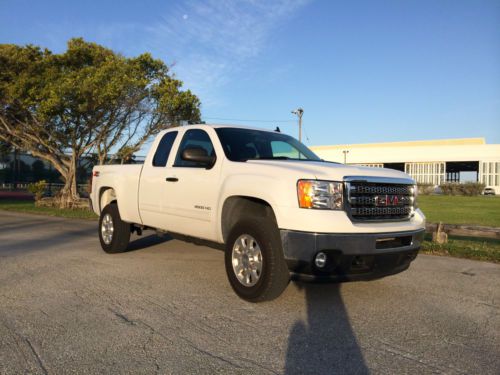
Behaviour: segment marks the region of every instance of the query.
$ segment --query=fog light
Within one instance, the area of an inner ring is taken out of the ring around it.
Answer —
[[[319,268],[323,268],[326,264],[327,257],[325,253],[321,252],[320,252],[316,255],[315,260],[315,265]]]

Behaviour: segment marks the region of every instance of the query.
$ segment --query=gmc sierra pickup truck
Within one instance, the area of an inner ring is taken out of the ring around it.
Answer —
[[[341,281],[374,279],[406,270],[418,254],[425,227],[425,217],[416,205],[417,191],[415,183],[407,174],[393,170],[343,165],[322,160],[296,139],[280,132],[224,125],[192,125],[163,130],[154,141],[143,165],[94,166],[91,197],[93,209],[100,217],[98,230],[101,246],[106,253],[126,252],[131,233],[151,229],[179,238],[224,249],[226,274],[233,289],[242,299],[255,302],[273,299],[281,294],[291,279]]]

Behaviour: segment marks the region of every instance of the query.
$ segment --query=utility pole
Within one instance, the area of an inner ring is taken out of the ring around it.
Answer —
[[[303,109],[299,107],[295,110],[291,111],[291,113],[297,115],[298,117],[299,135],[299,141],[301,141],[302,135],[302,129],[301,131],[302,125],[302,118],[304,111]]]

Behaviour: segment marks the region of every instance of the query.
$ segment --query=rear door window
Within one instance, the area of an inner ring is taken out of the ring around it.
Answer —
[[[178,132],[177,131],[173,131],[165,134],[162,138],[158,146],[153,159],[153,167],[165,167],[174,142]]]

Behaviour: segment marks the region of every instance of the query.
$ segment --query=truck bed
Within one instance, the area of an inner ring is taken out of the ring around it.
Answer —
[[[102,190],[112,186],[116,191],[116,195],[124,198],[118,201],[118,206],[122,219],[127,222],[141,224],[142,222],[139,212],[137,201],[140,177],[143,164],[131,164],[129,165],[104,165],[94,167],[94,173],[98,171],[98,176],[94,176],[93,181],[93,186],[92,190],[96,197],[100,197]],[[102,208],[94,206],[94,211],[98,214]],[[98,200],[94,200],[96,203]]]

